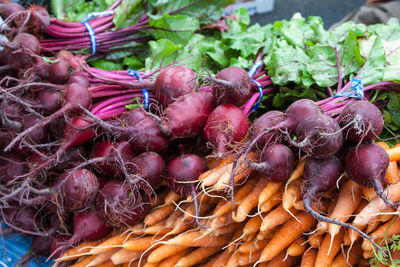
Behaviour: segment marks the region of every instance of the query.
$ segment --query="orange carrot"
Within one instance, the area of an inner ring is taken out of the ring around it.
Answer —
[[[270,199],[273,195],[276,192],[281,188],[283,183],[281,182],[275,182],[269,181],[265,187],[264,187],[259,196],[258,201],[258,205],[260,205]]]
[[[220,236],[216,238],[213,237],[208,235],[203,235],[203,233],[199,231],[192,231],[190,232],[184,233],[177,236],[167,241],[166,242],[167,245],[178,245],[190,247],[194,247],[198,246],[205,247],[220,247],[225,245],[228,243],[229,239],[226,235]]]
[[[113,264],[111,260],[107,260],[109,261],[106,261],[100,264],[96,265],[96,267],[113,267],[117,266]]]
[[[128,238],[128,234],[118,234],[113,236],[99,244],[95,247],[91,249],[89,253],[93,255],[96,255],[101,254],[113,248],[117,247],[121,247],[122,243]]]
[[[257,180],[250,177],[246,182],[238,191],[235,196],[235,201],[236,201],[235,205],[238,205],[247,195],[251,193],[257,182]],[[228,201],[217,210],[215,210],[214,215],[219,216],[223,215],[227,213],[233,209],[232,201]]]
[[[180,195],[173,192],[174,191],[169,191],[169,192],[165,198],[164,203],[166,205],[173,205],[174,201],[175,203],[180,199]]]
[[[360,202],[362,198],[362,193],[361,186],[355,182],[351,180],[346,180],[342,185],[339,191],[338,199],[334,209],[329,216],[330,218],[335,219],[341,222],[346,222],[350,217],[356,209]],[[340,226],[333,224],[329,224],[328,228],[328,232],[331,236],[335,236],[340,230]]]
[[[322,234],[327,232],[328,230],[328,223],[323,221],[319,221],[317,227],[316,227],[318,232],[320,232]],[[330,216],[330,215],[333,211],[335,209],[338,199],[336,196],[328,205],[327,211],[328,215],[329,218]]]
[[[221,251],[221,247],[207,248],[202,248],[202,247],[193,251],[189,254],[182,258],[176,263],[175,267],[189,267],[197,264],[200,263],[209,257],[210,257],[215,254],[219,251]]]
[[[97,255],[96,256],[96,257],[91,260],[87,265],[88,267],[91,266],[96,266],[102,263],[110,260],[111,256],[115,253],[121,249],[118,248],[114,248]]]
[[[397,162],[390,162],[387,170],[385,178],[388,183],[391,184],[396,183],[400,181],[399,170]]]
[[[230,252],[226,249],[220,254],[216,257],[216,259],[211,266],[214,267],[223,267],[227,266],[227,262],[230,256]]]
[[[368,224],[368,222],[376,220],[376,218],[379,214],[380,213],[385,211],[388,209],[387,206],[381,198],[375,198],[354,218],[353,225],[356,226],[364,226]],[[388,194],[387,196],[389,200],[393,203],[398,202],[400,199],[400,183],[395,183],[397,184],[392,184],[388,186],[386,190],[387,190]]]
[[[166,220],[161,221],[151,226],[147,227],[143,230],[143,233],[150,235],[164,235],[168,233],[172,228],[166,227]]]
[[[226,163],[228,164],[224,166],[219,166],[206,172],[201,175],[200,174],[199,180],[201,181],[201,185],[202,187],[211,186],[217,183],[221,176],[226,170],[226,169],[229,165],[230,168],[231,164],[230,163]]]
[[[301,257],[299,256],[294,256],[296,257],[291,256],[287,256],[285,252],[283,250],[280,254],[275,257],[265,265],[268,267],[289,267],[294,266],[300,261]]]
[[[383,149],[388,150],[390,149],[390,146],[386,143],[382,141],[379,141],[374,144],[381,146]]]
[[[234,213],[232,217],[235,222],[241,222],[245,220],[250,212],[253,208],[257,207],[258,202],[258,198],[262,190],[266,185],[268,181],[262,178],[261,178],[256,185],[252,192],[246,197],[242,200],[237,208],[236,212]]]
[[[246,236],[247,235],[253,234],[258,232],[260,228],[260,226],[263,220],[261,215],[257,215],[257,216],[252,217],[248,220],[243,228],[243,232]]]
[[[340,229],[339,233],[333,237],[329,234],[325,235],[325,236],[319,249],[318,252],[315,263],[315,266],[328,267],[330,266],[338,252],[340,251],[341,245],[343,238],[344,233],[344,229]]]
[[[369,187],[362,186],[362,189],[364,198],[368,200],[368,201],[372,201],[373,199],[377,197],[375,190],[373,188],[369,188]]]
[[[299,236],[287,249],[287,255],[295,257],[295,256],[299,256],[302,255],[306,248],[306,241],[305,237],[301,236]]]
[[[161,221],[170,215],[170,213],[176,208],[172,205],[165,205],[167,206],[158,207],[152,210],[144,219],[144,221],[145,225],[150,226],[151,226]]]
[[[92,256],[88,256],[84,258],[78,262],[74,263],[76,264],[71,265],[71,267],[85,267],[97,256],[95,255],[90,255]]]
[[[131,261],[136,260],[140,258],[143,252],[144,251],[129,251],[124,249],[120,249],[120,250],[114,253],[111,257],[111,261],[116,265],[126,263]]]
[[[375,255],[373,251],[371,250],[363,250],[363,258],[367,259],[371,258]]]
[[[98,245],[103,241],[105,240],[101,239],[100,240],[94,241],[89,241],[83,242],[75,247],[72,248],[68,250],[58,259],[56,260],[60,262],[73,260],[77,259],[83,255],[87,253],[88,254],[90,254],[90,250],[91,250],[93,246],[97,246]]]
[[[303,157],[297,162],[297,164],[294,170],[291,174],[287,181],[286,181],[285,185],[284,189],[285,188],[284,194],[287,194],[287,189],[289,185],[290,184],[294,181],[298,179],[302,176],[304,172],[304,168],[306,159],[307,158]]]
[[[274,193],[270,199],[263,203],[259,206],[260,211],[264,213],[267,213],[272,209],[278,205],[282,202],[281,198],[283,190],[282,187],[281,189]]]
[[[386,151],[388,153],[389,157],[389,161],[399,161],[400,159],[400,146],[396,146],[398,147],[394,147]]]
[[[187,248],[187,249],[180,252],[165,259],[161,262],[160,262],[158,266],[161,267],[174,267],[177,262],[182,258],[189,254],[191,250],[191,248]]]
[[[400,233],[400,217],[396,216],[394,219],[389,221],[382,225],[369,235],[374,239],[376,239],[376,242],[380,243],[385,237],[389,238],[396,234]],[[373,246],[372,245],[368,240],[364,240],[362,244],[362,249],[365,250],[373,250]]]
[[[318,249],[321,245],[322,241],[324,237],[324,234],[317,232],[316,233],[309,235],[308,239],[307,241],[311,248]]]
[[[122,246],[125,250],[134,251],[142,251],[147,249],[153,245],[153,244],[158,242],[160,240],[158,240],[153,236],[148,236],[144,237],[131,239],[124,243]]]
[[[281,204],[266,215],[263,219],[260,227],[260,231],[269,231],[280,225],[284,223],[291,218],[291,215],[284,209],[282,204]],[[292,214],[296,214],[297,211],[293,208],[288,209]]]
[[[331,267],[337,267],[350,266],[348,267],[354,266],[358,263],[361,257],[362,252],[361,245],[361,240],[358,240],[351,248],[349,252],[349,247],[345,247],[347,248],[343,252],[338,254],[332,263]]]
[[[164,244],[152,251],[148,256],[147,261],[153,263],[160,262],[165,259],[171,256],[183,251],[187,249],[187,246],[179,245],[172,245]]]
[[[294,203],[300,199],[301,199],[302,195],[301,191],[302,185],[302,179],[297,179],[288,185],[287,190],[283,193],[282,198],[282,202],[283,208],[287,211],[291,208],[293,207]]]
[[[301,212],[296,215],[297,219],[293,218],[286,222],[272,238],[262,252],[259,262],[265,262],[270,260],[275,257],[285,249],[289,245],[300,235],[310,229],[314,224],[316,220],[310,215],[303,212]]]
[[[317,254],[317,250],[313,248],[306,250],[302,257],[301,263],[300,267],[313,267],[315,266],[315,262]]]
[[[222,190],[224,190],[228,185],[229,187],[230,180],[232,173],[233,163],[229,163],[226,167],[225,171],[220,177],[217,183],[213,185],[213,189],[217,191]],[[240,162],[240,163],[237,167],[236,171],[234,175],[234,182],[237,183],[241,181],[243,179],[249,176],[252,171],[252,169],[248,167],[248,161],[246,160],[242,160],[242,157],[240,157],[238,162]],[[248,160],[249,159],[255,160],[256,156],[255,153],[250,152],[247,156]]]
[[[269,241],[270,240],[253,240],[244,243],[240,245],[237,251],[238,251],[244,254],[248,254],[260,251],[261,250],[266,246]]]

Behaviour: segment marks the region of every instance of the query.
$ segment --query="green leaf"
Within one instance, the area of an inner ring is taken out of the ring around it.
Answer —
[[[195,18],[183,15],[177,15],[173,16],[167,14],[159,18],[155,19],[152,18],[149,23],[149,26],[155,28],[150,30],[153,36],[158,39],[167,39],[171,41],[176,44],[186,44],[191,37],[195,31],[199,29],[199,21]]]
[[[54,16],[58,19],[63,19],[64,17],[63,11],[64,5],[64,1],[62,0],[51,0],[51,5],[50,3],[51,9],[51,11]]]
[[[121,28],[121,26],[126,19],[133,14],[136,14],[141,16],[144,12],[144,8],[142,5],[142,0],[123,0],[119,6],[115,9],[115,14],[113,20],[116,29]],[[142,12],[138,12],[141,8]],[[135,10],[136,12],[133,11]]]
[[[232,17],[228,17],[226,21],[227,25],[229,28],[227,32],[227,34],[234,34],[240,32],[244,32],[247,28],[250,23],[250,16],[247,9],[243,8],[239,8],[232,13]],[[234,19],[232,19],[233,16]]]
[[[292,88],[282,87],[281,87],[279,92],[274,96],[273,100],[273,104],[274,108],[283,109],[285,108],[296,100],[300,99],[301,98],[306,98],[314,100],[318,99],[317,98],[317,91],[314,89],[309,89],[301,91],[295,90],[290,89]]]
[[[386,62],[385,51],[383,43],[381,39],[377,37],[373,38],[370,38],[366,41],[360,43],[360,49],[361,55],[366,59],[365,63],[360,72],[358,79],[362,80],[363,85],[367,85],[376,83],[382,81],[384,73],[384,70]]]
[[[131,56],[129,57],[125,57],[123,60],[123,65],[129,67],[133,69],[140,69],[144,67],[144,63],[137,57],[135,56]]]
[[[92,61],[91,64],[93,67],[105,70],[118,70],[123,69],[122,63],[112,61],[104,59],[97,59],[99,60]]]

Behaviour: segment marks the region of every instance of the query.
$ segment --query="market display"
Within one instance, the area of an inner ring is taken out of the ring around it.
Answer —
[[[398,214],[400,195],[400,145],[400,22],[394,18],[386,24],[365,25],[346,22],[334,29],[325,30],[320,17],[306,19],[297,13],[290,19],[262,26],[251,25],[247,10],[239,9],[231,14],[224,14],[224,8],[233,1],[154,1],[108,0],[88,2],[80,1],[53,1],[49,11],[36,5],[26,8],[14,3],[1,4],[0,131],[0,214],[5,228],[0,230],[3,236],[12,233],[33,237],[31,247],[15,266],[22,266],[37,257],[44,257],[56,266],[326,266],[400,266],[400,220]]]

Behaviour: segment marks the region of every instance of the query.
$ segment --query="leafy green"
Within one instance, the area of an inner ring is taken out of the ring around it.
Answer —
[[[144,14],[144,9],[142,5],[143,0],[123,0],[119,6],[115,9],[115,14],[113,20],[116,29],[121,28],[123,28],[120,26],[126,26],[122,24],[126,21],[126,20],[129,16],[131,20],[133,16],[134,17],[136,18],[135,23],[138,18]],[[134,23],[130,21],[131,24],[135,24]]]
[[[104,10],[113,3],[113,0],[104,0],[92,1],[88,2],[84,0],[52,0],[51,5],[51,9],[55,16],[59,19],[70,21],[82,21],[85,16],[90,13],[96,11],[102,11]]]
[[[115,62],[110,60],[102,59],[97,59],[99,60],[92,61],[91,64],[93,67],[105,70],[116,70],[123,69],[123,64],[119,62]]]

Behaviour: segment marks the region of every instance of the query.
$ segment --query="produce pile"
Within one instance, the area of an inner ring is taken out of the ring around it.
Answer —
[[[107,0],[88,2],[80,1],[54,1],[50,16],[46,8],[35,6],[27,8],[11,3],[0,6],[1,26],[0,109],[0,211],[2,222],[8,226],[1,234],[13,232],[33,237],[32,249],[18,262],[19,267],[38,255],[54,260],[57,266],[250,266],[328,266],[400,264],[400,220],[397,213],[400,197],[399,168],[400,148],[397,144],[400,131],[400,23],[394,19],[387,23],[368,26],[347,22],[332,30],[326,31],[319,17],[304,18],[296,13],[293,18],[262,26],[251,25],[247,10],[240,9],[229,15],[223,13],[224,7],[233,1],[188,0],[176,1]]]

